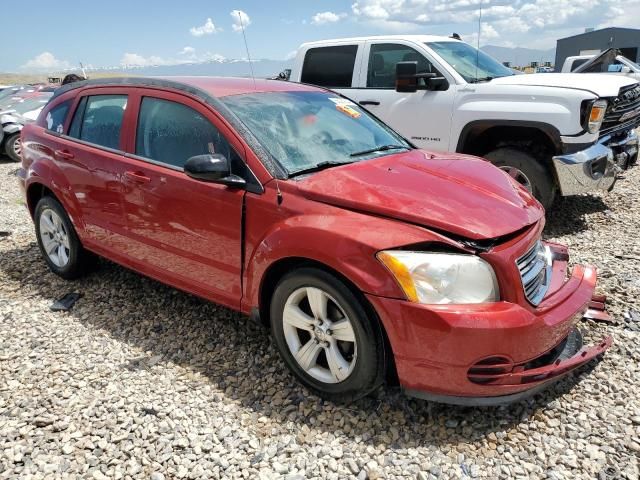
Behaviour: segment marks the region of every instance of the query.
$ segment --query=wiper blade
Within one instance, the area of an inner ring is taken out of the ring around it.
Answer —
[[[487,77],[483,77],[472,79],[470,83],[471,83],[487,82],[492,80],[496,77],[488,76]]]
[[[408,147],[399,145],[382,145],[384,146],[375,147],[370,149],[352,153],[350,156],[353,157],[364,155],[372,153],[392,150],[403,149],[408,149]]]
[[[354,162],[347,161],[345,162],[327,161],[323,161],[313,166],[295,171],[288,175],[292,177],[308,173],[312,173],[336,166],[346,165]]]

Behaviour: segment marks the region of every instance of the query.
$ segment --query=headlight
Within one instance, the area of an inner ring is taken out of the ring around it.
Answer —
[[[599,100],[594,102],[589,115],[588,128],[589,133],[594,133],[598,132],[600,128],[606,112],[607,106],[607,100]]]
[[[499,301],[499,289],[494,271],[488,263],[479,257],[471,255],[438,253],[430,253],[396,250],[380,251],[376,256],[391,272],[403,290],[409,301],[425,304],[469,304]]]

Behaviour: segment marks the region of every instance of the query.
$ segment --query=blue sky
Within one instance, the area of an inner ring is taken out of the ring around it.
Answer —
[[[640,15],[640,0],[629,0],[623,3],[619,0],[450,0],[238,0],[234,1],[174,0],[155,0],[151,2],[112,0],[98,4],[90,1],[68,0],[57,2],[35,0],[11,10],[11,22],[2,22],[3,38],[20,39],[11,45],[5,42],[0,59],[0,71],[49,71],[77,65],[79,61],[95,66],[169,64],[213,58],[244,58],[245,54],[241,36],[233,24],[238,18],[232,11],[243,11],[252,58],[285,59],[301,42],[336,37],[393,33],[420,33],[447,34],[456,31],[473,44],[476,40],[478,6],[483,4],[482,44],[552,48],[557,38],[582,32],[585,27],[630,26]]]

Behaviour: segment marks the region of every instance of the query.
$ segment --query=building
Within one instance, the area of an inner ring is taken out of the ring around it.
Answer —
[[[598,30],[588,29],[583,33],[557,40],[555,63],[555,70],[560,72],[566,58],[570,56],[597,54],[609,48],[616,48],[620,50],[624,56],[637,63],[640,59],[640,29],[610,27]]]

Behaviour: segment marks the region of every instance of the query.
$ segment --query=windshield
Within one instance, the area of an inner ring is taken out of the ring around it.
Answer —
[[[459,41],[445,41],[443,42],[428,42],[427,45],[431,48],[456,70],[467,82],[472,83],[479,81],[487,81],[496,78],[514,75],[512,71],[490,56],[466,43]]]
[[[14,103],[6,108],[7,110],[11,110],[21,115],[25,114],[32,111],[43,108],[50,99],[51,95],[37,95],[39,96],[21,100],[19,100]]]
[[[393,153],[398,150],[411,148],[401,137],[351,101],[328,92],[270,92],[230,96],[221,99],[243,122],[267,151],[281,164],[290,175],[330,165],[337,165]]]

